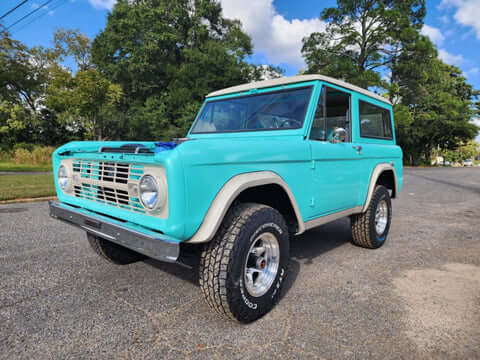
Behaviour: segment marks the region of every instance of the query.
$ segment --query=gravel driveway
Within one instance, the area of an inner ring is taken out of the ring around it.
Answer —
[[[218,358],[239,359],[347,359],[480,358],[480,168],[440,168],[436,169],[406,169],[405,184],[400,199],[394,201],[393,223],[387,244],[379,250],[366,250],[350,244],[351,234],[348,219],[342,219],[299,236],[292,241],[290,273],[281,300],[272,312],[252,325],[242,325],[221,319],[208,308],[201,295],[195,271],[172,264],[165,264],[151,260],[121,267],[104,262],[90,250],[83,232],[49,218],[46,202],[0,206],[0,359],[79,359],[83,358],[108,359]]]

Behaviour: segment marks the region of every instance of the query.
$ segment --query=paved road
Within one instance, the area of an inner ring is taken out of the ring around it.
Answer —
[[[176,358],[303,359],[307,358],[346,359],[480,358],[480,169],[445,169],[407,169],[402,197],[394,202],[394,218],[388,243],[378,251],[367,250],[350,245],[349,219],[342,219],[295,238],[292,244],[291,272],[281,301],[270,314],[250,325],[241,325],[220,319],[207,307],[200,293],[195,272],[178,266],[150,260],[122,267],[112,265],[97,257],[89,248],[83,233],[47,218],[47,203],[36,203],[0,206],[0,358],[71,359]]]

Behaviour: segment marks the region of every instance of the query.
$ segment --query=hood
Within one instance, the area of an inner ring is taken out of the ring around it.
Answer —
[[[118,141],[77,141],[68,143],[58,148],[55,152],[56,155],[67,156],[79,153],[83,153],[98,154],[102,153],[109,154],[132,154],[153,155],[160,152],[173,150],[182,143],[192,139],[186,138],[182,138],[180,139],[174,139],[168,142],[156,142],[152,141],[146,142]]]

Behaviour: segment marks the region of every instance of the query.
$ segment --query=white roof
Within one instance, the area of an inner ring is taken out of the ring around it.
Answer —
[[[265,88],[284,85],[288,84],[319,80],[360,93],[383,102],[391,105],[391,102],[387,99],[379,95],[367,90],[340,80],[335,79],[324,75],[298,75],[300,76],[283,77],[270,80],[248,83],[215,91],[207,95],[207,97],[211,97],[230,94],[240,92],[242,92],[254,89]]]

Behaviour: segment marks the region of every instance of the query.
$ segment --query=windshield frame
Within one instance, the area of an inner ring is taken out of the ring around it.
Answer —
[[[305,125],[308,113],[315,90],[315,83],[311,82],[306,82],[304,83],[298,83],[286,86],[262,89],[255,89],[251,90],[247,93],[242,94],[240,93],[221,96],[210,99],[206,99],[198,113],[188,133],[190,135],[204,135],[237,133],[260,132],[268,132],[280,130],[295,130],[302,129]],[[248,129],[229,130],[211,131],[194,131],[196,125],[207,104],[224,101],[232,100],[240,98],[245,98],[285,92],[306,89],[310,89],[304,113],[302,117],[302,122],[300,126],[284,128],[270,128]]]

